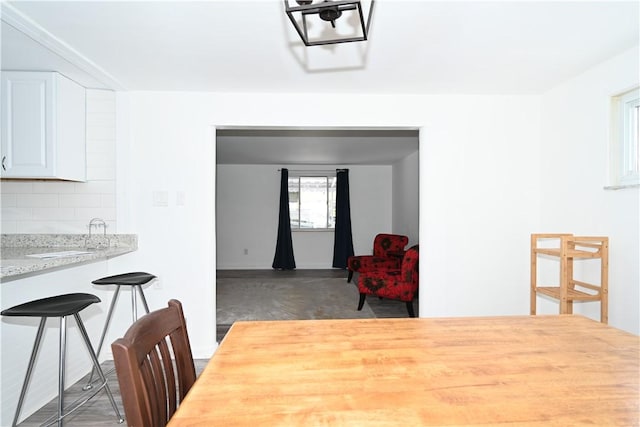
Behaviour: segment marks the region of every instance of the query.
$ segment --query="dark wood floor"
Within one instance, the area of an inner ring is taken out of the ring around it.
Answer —
[[[65,425],[69,427],[97,427],[118,425],[114,412],[105,394],[103,391],[75,413],[65,419]],[[219,270],[216,276],[228,278],[243,278],[249,280],[264,278],[292,277],[307,278],[344,278],[345,286],[356,286],[353,282],[357,280],[357,274],[350,285],[346,281],[347,271],[338,269],[323,269],[321,270],[295,270],[287,271],[265,270]],[[396,301],[380,300],[376,298],[369,298],[367,302],[376,317],[408,317],[404,303]],[[18,425],[22,427],[39,426],[48,418],[57,411],[57,400],[55,399]],[[103,364],[103,369],[107,376],[109,385],[121,412],[124,416],[116,375],[111,369],[113,364],[110,360]],[[69,388],[65,397],[65,402],[73,402],[83,393],[82,388],[86,383],[86,378]],[[230,325],[217,325],[219,343],[224,336]],[[208,360],[195,360],[197,374],[201,372]],[[414,308],[417,314],[417,301],[414,301]]]
[[[115,412],[112,407],[105,392],[101,391],[92,399],[73,413],[64,418],[64,425],[68,427],[91,427],[124,426],[126,424],[118,424]],[[33,427],[40,426],[53,415],[57,414],[57,399],[54,399],[42,408],[17,425],[20,427]],[[113,366],[113,361],[106,361],[101,366],[107,378],[108,383],[120,412],[124,418],[124,412],[116,375],[115,371],[112,370]],[[86,384],[90,375],[88,373],[87,376],[66,390],[64,399],[65,406],[74,402],[85,393],[82,389]],[[203,370],[209,359],[199,359],[194,361],[197,375]]]

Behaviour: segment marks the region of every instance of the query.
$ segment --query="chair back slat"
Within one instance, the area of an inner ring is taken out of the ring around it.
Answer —
[[[142,373],[145,380],[145,389],[149,394],[150,416],[154,425],[163,425],[161,413],[162,409],[161,403],[163,399],[164,391],[160,385],[159,387],[158,369],[159,359],[156,349],[154,348],[143,362],[141,368],[143,369]]]
[[[160,342],[159,347],[162,357],[162,372],[158,372],[163,375],[164,375],[162,385],[164,394],[168,397],[166,402],[167,406],[165,413],[173,414],[176,410],[179,402],[176,396],[177,390],[177,383],[175,371],[167,342],[167,338],[166,338]]]
[[[167,403],[171,396],[170,389],[166,383],[166,378],[165,367],[166,361],[163,354],[163,346],[167,345],[162,339],[150,353],[150,358],[153,376],[153,389],[155,396],[153,410],[154,425],[158,425],[161,426],[166,424],[168,420],[167,415]]]
[[[125,411],[127,425],[139,427],[151,426],[156,427],[164,426],[175,412],[179,404],[193,384],[196,378],[193,360],[181,303],[176,300],[170,300],[167,308],[155,311],[140,318],[131,326],[124,336],[112,344],[113,355]]]
[[[178,332],[175,332],[169,335],[175,355],[175,361],[177,372],[190,372],[193,367],[193,360],[191,357],[190,345],[186,335]],[[195,371],[193,381],[190,376],[180,375],[177,379],[178,402],[184,398],[195,380]]]

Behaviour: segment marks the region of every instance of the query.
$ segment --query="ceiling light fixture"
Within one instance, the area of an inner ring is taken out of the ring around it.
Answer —
[[[294,0],[295,5],[291,5],[290,0],[284,0],[286,12],[297,32],[306,46],[324,45],[350,42],[367,41],[373,10],[374,0],[369,1],[367,19],[365,25],[365,14],[360,0]]]

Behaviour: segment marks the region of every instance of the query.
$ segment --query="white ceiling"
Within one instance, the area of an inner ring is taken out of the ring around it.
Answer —
[[[272,164],[327,165],[389,165],[418,151],[418,131],[409,129],[275,129],[256,128],[252,129],[217,129],[216,160],[218,164]]]
[[[327,46],[304,47],[287,19],[282,0],[211,1],[3,1],[2,30],[2,69],[56,70],[63,73],[89,87],[125,90],[164,90],[269,93],[297,92],[308,93],[408,93],[519,94],[540,93],[600,62],[638,44],[640,31],[639,1],[436,1],[376,0],[369,41]]]

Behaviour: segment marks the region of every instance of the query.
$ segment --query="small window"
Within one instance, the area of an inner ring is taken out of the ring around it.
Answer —
[[[326,230],[335,228],[335,210],[336,176],[290,176],[288,179],[288,185],[290,216],[292,230],[298,231],[303,230]]]
[[[611,141],[611,188],[640,185],[640,145],[639,141],[640,129],[640,89],[636,88],[612,98]]]

